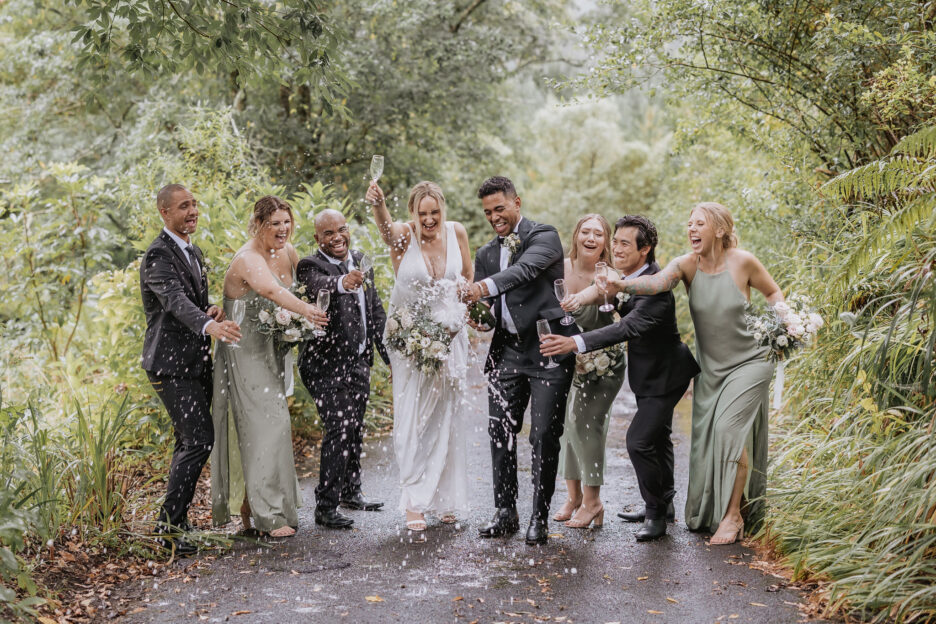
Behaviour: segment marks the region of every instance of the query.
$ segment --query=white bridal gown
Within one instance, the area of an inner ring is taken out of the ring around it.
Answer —
[[[394,412],[393,444],[400,475],[401,495],[400,509],[440,515],[467,510],[467,483],[465,435],[465,398],[468,343],[464,320],[460,320],[458,332],[452,340],[449,358],[437,373],[424,373],[408,358],[390,348]],[[461,277],[462,262],[453,222],[446,222],[445,227],[447,237],[445,275],[437,281],[430,276],[416,234],[411,231],[411,241],[400,263],[390,300],[390,313],[399,308],[426,305],[431,312],[457,309],[456,282]]]

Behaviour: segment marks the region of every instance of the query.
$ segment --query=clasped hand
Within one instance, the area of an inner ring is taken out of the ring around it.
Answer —
[[[364,283],[364,277],[362,272],[358,269],[354,269],[344,276],[343,279],[342,284],[345,291],[355,291]]]
[[[324,328],[328,324],[329,318],[316,304],[307,304],[306,311],[302,314],[306,319],[320,329]]]

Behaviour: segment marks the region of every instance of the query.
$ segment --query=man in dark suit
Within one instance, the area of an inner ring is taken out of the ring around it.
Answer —
[[[349,528],[354,520],[338,511],[339,504],[349,508],[370,511],[379,510],[384,503],[364,499],[361,489],[361,455],[365,412],[370,390],[370,374],[376,348],[385,363],[390,361],[382,341],[386,315],[374,284],[373,269],[365,275],[358,268],[363,254],[350,250],[350,236],[345,217],[336,210],[323,210],[315,219],[315,236],[319,251],[298,263],[297,278],[312,298],[322,289],[330,291],[329,322],[325,336],[308,341],[302,347],[299,364],[301,378],[316,403],[324,428],[320,459],[320,478],[316,493],[315,522],[330,528]]]
[[[520,529],[516,501],[518,495],[516,437],[522,427],[524,412],[529,403],[531,408],[532,479],[534,491],[533,511],[526,535],[527,544],[545,544],[548,536],[547,522],[550,502],[554,490],[567,398],[574,368],[574,356],[557,357],[559,367],[546,368],[547,360],[539,354],[537,320],[548,320],[552,331],[567,333],[573,331],[557,322],[564,314],[554,293],[554,280],[563,278],[563,249],[555,228],[525,219],[520,214],[521,200],[509,178],[497,176],[484,181],[478,193],[486,217],[498,236],[477,251],[475,265],[475,281],[467,290],[466,299],[471,302],[486,299],[491,305],[496,322],[485,369],[489,379],[489,422],[496,512],[491,522],[479,530],[482,537],[497,537],[514,533]]]
[[[142,366],[167,410],[174,428],[175,445],[170,468],[166,497],[158,516],[156,531],[160,545],[181,554],[190,554],[196,548],[178,534],[190,529],[187,514],[202,469],[209,456],[214,439],[210,409],[212,393],[212,366],[209,337],[233,342],[240,338],[239,326],[232,321],[225,321],[223,310],[209,303],[207,279],[201,250],[192,244],[190,237],[197,227],[198,213],[197,202],[186,188],[175,183],[161,188],[157,196],[157,206],[165,227],[147,250],[140,266],[140,285],[147,326],[143,345]]]
[[[628,381],[636,397],[637,411],[627,431],[627,449],[636,474],[645,509],[643,513],[619,513],[625,520],[645,523],[636,533],[637,542],[656,539],[666,534],[666,520],[674,520],[674,456],[671,435],[673,410],[700,369],[686,345],[681,342],[675,314],[675,301],[671,291],[651,296],[636,296],[617,300],[617,309],[622,318],[616,323],[569,338],[552,336],[543,342],[542,353],[549,354],[590,351],[628,341]],[[660,272],[654,256],[658,237],[653,223],[641,216],[627,216],[618,220],[612,244],[615,268],[622,272],[622,280]]]

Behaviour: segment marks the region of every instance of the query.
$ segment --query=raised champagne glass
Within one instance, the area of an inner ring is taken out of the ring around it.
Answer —
[[[545,319],[538,319],[536,325],[538,335],[541,341],[546,336],[552,333],[549,325],[549,321]],[[560,366],[549,355],[548,361],[544,368],[548,369]]]
[[[231,306],[231,318],[239,327],[245,318],[246,308],[246,302],[242,299],[233,299]],[[230,348],[240,348],[238,342],[230,342]]]
[[[330,301],[330,291],[326,289],[320,289],[317,294],[316,304],[324,314],[326,312]],[[317,337],[321,337],[325,336],[327,332],[323,328],[316,327],[312,334]]]
[[[554,291],[557,298],[560,302],[566,298],[568,294],[566,285],[564,279],[557,279],[554,283]],[[559,323],[564,326],[572,325],[575,321],[575,320],[567,311]]]
[[[361,258],[357,264],[360,271],[362,272],[364,281],[365,287],[369,284],[368,274],[374,265],[372,260],[367,254],[362,254]]]
[[[371,160],[369,172],[372,181],[377,182],[382,175],[384,168],[384,157],[381,155],[373,155]]]
[[[603,262],[598,262],[595,266],[595,280],[598,287],[604,291],[604,304],[598,307],[601,312],[610,312],[614,310],[614,306],[608,302],[607,296],[608,272],[609,269],[607,264]]]

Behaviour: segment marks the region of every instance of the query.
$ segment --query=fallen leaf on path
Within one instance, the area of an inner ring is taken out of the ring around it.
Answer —
[[[369,602],[384,602],[384,599],[377,595],[373,595],[375,596],[367,596],[366,595],[365,600]]]
[[[664,612],[656,610],[647,610],[647,613],[652,614],[657,614],[661,615],[665,613]]]
[[[241,615],[250,614],[253,612],[249,610],[238,610],[240,611],[236,611],[231,614],[233,616],[237,616]]]
[[[640,576],[642,577],[637,577],[637,580],[640,581],[648,580],[649,578],[649,576]]]
[[[754,602],[753,602],[748,603],[752,606],[763,607],[767,607],[767,605],[765,604]]]
[[[57,624],[56,620],[43,616],[39,616],[39,621],[43,624]]]
[[[666,597],[666,601],[667,601],[674,604],[678,604],[678,601],[675,599],[670,597]]]
[[[461,596],[457,596],[452,600],[455,601],[461,601],[465,599]]]

